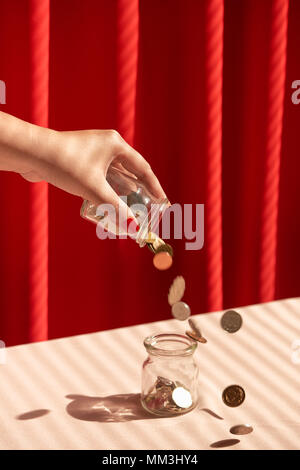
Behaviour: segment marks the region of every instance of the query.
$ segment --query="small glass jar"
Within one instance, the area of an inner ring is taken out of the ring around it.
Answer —
[[[125,202],[132,212],[138,222],[139,226],[138,232],[134,234],[125,229],[125,225],[118,224],[116,220],[112,221],[108,213],[103,213],[103,205],[98,205],[86,200],[83,203],[81,209],[81,216],[86,219],[97,224],[100,223],[103,229],[119,236],[128,236],[134,239],[141,247],[145,245],[149,232],[154,232],[158,226],[164,212],[170,204],[167,198],[163,199],[159,199],[154,196],[140,179],[132,177],[122,170],[111,165],[108,170],[106,179],[110,185],[121,199]]]
[[[189,412],[197,406],[199,400],[198,383],[198,368],[193,355],[197,347],[197,342],[190,338],[184,335],[167,333],[147,337],[144,341],[144,345],[148,353],[148,358],[144,361],[142,371],[142,385],[141,402],[143,407],[151,413],[162,416],[171,416],[183,414]]]

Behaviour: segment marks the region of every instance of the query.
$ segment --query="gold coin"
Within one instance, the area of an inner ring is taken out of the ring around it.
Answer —
[[[189,324],[193,331],[194,332],[200,337],[202,336],[200,329],[198,328],[195,322],[192,318],[189,318],[188,320]]]
[[[191,312],[189,305],[184,302],[180,301],[181,302],[176,302],[176,303],[172,305],[172,309],[171,309],[173,317],[181,321],[183,321],[187,319],[190,316]]]
[[[235,407],[239,406],[244,402],[245,398],[245,392],[243,388],[241,386],[237,385],[231,385],[224,389],[222,396],[223,401],[227,406],[231,407]]]

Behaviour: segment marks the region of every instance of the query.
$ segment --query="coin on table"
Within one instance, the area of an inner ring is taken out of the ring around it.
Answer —
[[[245,398],[245,392],[243,388],[241,386],[237,385],[231,385],[224,389],[222,396],[223,401],[227,406],[231,407],[235,407],[239,406],[244,402]]]
[[[243,435],[251,433],[253,431],[253,427],[251,425],[247,424],[240,424],[238,425],[232,426],[230,429],[230,433],[238,435]]]
[[[157,252],[153,258],[153,263],[155,267],[159,270],[166,270],[170,268],[173,262],[172,256],[167,252],[159,252],[158,254]]]
[[[199,336],[196,332],[190,331],[186,331],[186,335],[190,337],[192,339],[199,342],[205,344],[203,343],[207,343],[207,340],[200,334]]]
[[[181,301],[182,298],[184,294],[185,288],[185,281],[183,277],[184,276],[177,276],[173,281],[173,282],[169,290],[168,297],[168,301],[171,306],[177,302]]]
[[[157,389],[163,387],[173,387],[174,389],[175,385],[174,382],[164,377],[160,376],[158,376],[155,384],[156,388]]]
[[[173,390],[172,394],[172,398],[174,402],[178,407],[183,408],[189,408],[192,404],[192,399],[191,395],[189,391],[183,387],[178,387]]]
[[[176,303],[172,305],[172,314],[174,317],[175,318],[181,321],[183,321],[187,319],[190,316],[191,312],[190,308],[185,302],[179,301],[181,302],[176,302]]]
[[[242,325],[242,319],[241,315],[237,312],[233,310],[228,310],[228,311],[224,313],[221,319],[221,325],[223,329],[230,333],[234,333],[240,329]]]

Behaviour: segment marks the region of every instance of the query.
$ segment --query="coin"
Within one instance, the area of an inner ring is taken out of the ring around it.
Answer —
[[[158,252],[160,253],[156,253],[153,258],[153,263],[155,267],[159,270],[166,270],[170,268],[173,262],[172,256],[167,252]]]
[[[253,427],[251,425],[247,424],[240,424],[238,425],[232,426],[230,429],[230,433],[238,435],[243,435],[251,433],[253,431]]]
[[[241,328],[242,324],[242,319],[241,315],[237,312],[233,310],[228,310],[228,311],[224,313],[221,319],[221,325],[223,329],[230,333],[233,333],[237,331]]]
[[[191,395],[189,391],[183,387],[176,387],[172,393],[172,398],[174,402],[178,407],[183,408],[189,408],[192,404],[192,399]]]
[[[222,396],[223,401],[227,406],[231,407],[235,407],[239,406],[244,402],[245,398],[245,392],[243,388],[241,386],[237,385],[231,385],[224,389]]]
[[[176,302],[172,307],[172,314],[174,317],[175,318],[182,321],[186,320],[190,315],[191,313],[190,307],[184,302],[180,301],[181,302]]]
[[[189,318],[188,320],[189,324],[193,331],[194,332],[200,337],[202,336],[200,329],[198,328],[194,320],[191,319],[193,318]]]
[[[183,277],[184,276],[177,276],[173,281],[173,282],[169,290],[168,297],[168,301],[171,306],[177,302],[181,301],[182,298],[184,294],[185,288],[185,281]]]
[[[186,331],[186,335],[190,337],[192,339],[199,342],[204,344],[205,343],[208,341],[201,335],[199,335],[195,332],[190,331]]]
[[[166,252],[170,254],[170,256],[173,256],[173,248],[168,244],[165,243],[159,246],[155,249],[155,247],[154,246],[155,252],[155,253]]]

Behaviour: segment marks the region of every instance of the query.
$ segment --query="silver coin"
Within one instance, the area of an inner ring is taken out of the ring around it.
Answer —
[[[171,386],[173,383],[174,382],[164,377],[160,376],[158,376],[157,379],[156,384],[162,384],[166,386]]]
[[[253,431],[253,427],[251,425],[247,424],[240,424],[238,425],[232,426],[230,429],[230,433],[237,435],[243,435],[251,433]]]
[[[172,399],[175,404],[178,407],[183,408],[187,408],[191,407],[193,403],[192,400],[191,394],[188,390],[183,387],[177,387],[173,390],[172,395]]]
[[[198,334],[192,331],[187,331],[185,332],[188,337],[194,340],[204,344],[205,343],[207,343],[207,340],[202,336],[196,335]]]
[[[181,301],[183,297],[185,289],[185,281],[183,277],[184,276],[177,276],[173,281],[173,282],[169,290],[168,297],[168,301],[170,305],[171,306],[177,302]]]
[[[190,316],[191,312],[190,308],[185,302],[179,301],[181,302],[176,302],[172,307],[172,313],[173,317],[181,321],[183,321],[187,319]]]
[[[228,310],[228,311],[224,313],[221,319],[221,325],[223,329],[230,333],[234,333],[238,331],[241,328],[242,324],[242,319],[241,315],[237,312],[233,310]]]

